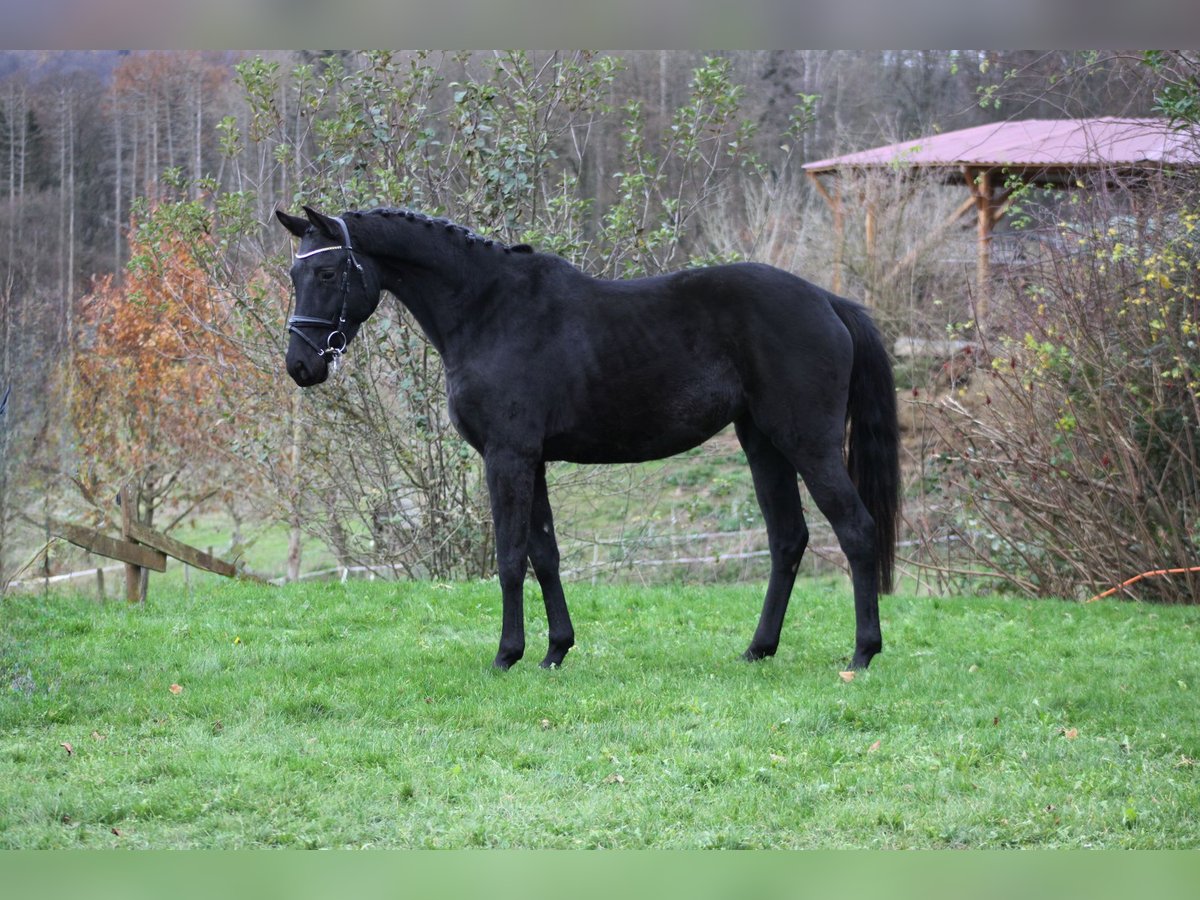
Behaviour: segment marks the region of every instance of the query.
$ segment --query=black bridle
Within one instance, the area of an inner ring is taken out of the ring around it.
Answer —
[[[328,356],[330,365],[336,366],[348,343],[345,331],[346,311],[350,294],[350,274],[353,267],[366,287],[366,280],[363,268],[354,255],[349,233],[344,221],[339,217],[331,217],[341,230],[343,241],[342,246],[329,246],[294,255],[294,259],[302,259],[324,252],[343,250],[346,254],[341,283],[342,305],[336,320],[322,317],[295,315],[290,316],[287,321],[287,331],[297,335],[323,358]],[[326,338],[326,347],[320,347],[303,329],[312,327],[331,328]]]

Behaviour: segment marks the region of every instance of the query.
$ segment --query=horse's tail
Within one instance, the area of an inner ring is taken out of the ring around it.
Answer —
[[[880,591],[888,594],[892,589],[900,502],[899,437],[895,389],[890,361],[879,331],[865,308],[855,302],[832,296],[832,307],[853,337],[854,357],[851,372],[847,416],[849,428],[847,467],[861,499],[874,521],[877,570]]]

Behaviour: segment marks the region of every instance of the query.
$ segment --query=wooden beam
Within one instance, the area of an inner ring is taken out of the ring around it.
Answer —
[[[817,174],[808,170],[807,175],[814,185],[819,193],[825,200],[832,210],[837,204],[824,185]]]
[[[160,572],[166,572],[166,555],[154,549],[135,543],[110,537],[94,529],[65,522],[53,522],[52,527],[53,532],[73,544],[91,552],[124,562],[129,566],[147,568]]]
[[[840,292],[841,288],[845,236],[844,211],[839,187],[832,196],[814,172],[808,170],[807,175],[830,207],[832,212],[835,238],[834,258],[831,289],[835,293]]]
[[[234,565],[161,533],[148,528],[133,521],[128,528],[128,537],[194,567],[206,570],[227,577],[236,577],[237,571]]]
[[[975,197],[971,195],[948,217],[939,225],[930,232],[886,273],[881,280],[882,284],[886,285],[896,278],[902,270],[911,265],[936,242],[941,239],[943,234],[976,205]]]
[[[996,196],[993,201],[992,212],[992,223],[993,227],[1001,221],[1007,213],[1012,203],[1012,195],[1014,191],[1010,189]]]

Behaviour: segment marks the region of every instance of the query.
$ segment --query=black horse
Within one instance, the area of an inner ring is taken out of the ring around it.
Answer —
[[[863,669],[882,648],[877,594],[891,589],[899,495],[898,433],[893,375],[879,334],[864,308],[774,267],[749,263],[691,269],[659,277],[609,281],[590,277],[560,258],[484,239],[458,225],[405,210],[379,209],[330,218],[305,206],[303,218],[277,211],[280,222],[301,241],[291,269],[297,312],[288,321],[287,371],[301,388],[321,384],[387,290],[407,307],[444,361],[451,421],[483,458],[492,509],[504,610],[496,667],[508,668],[524,654],[523,584],[530,561],[544,596],[550,644],[542,666],[559,665],[575,639],[559,575],[559,559],[545,477],[545,462],[614,463],[657,459],[696,447],[732,421],[749,462],[769,537],[771,573],[760,620],[744,658],[754,660],[775,654],[791,591],[808,538],[797,482],[798,472],[835,532],[851,568],[856,616],[856,642],[851,666]]]

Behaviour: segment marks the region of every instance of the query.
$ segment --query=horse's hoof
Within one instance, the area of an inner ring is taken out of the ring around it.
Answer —
[[[868,669],[871,660],[875,654],[861,654],[856,652],[853,657],[850,666],[850,670],[860,671],[864,671]]]
[[[747,662],[755,662],[775,655],[775,649],[757,648],[750,646],[740,657]]]

